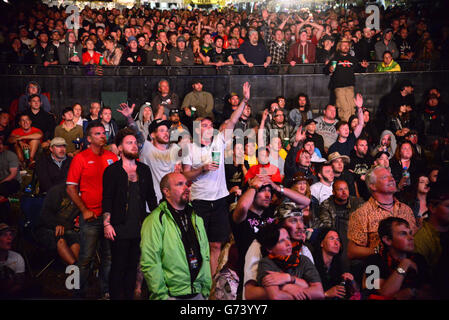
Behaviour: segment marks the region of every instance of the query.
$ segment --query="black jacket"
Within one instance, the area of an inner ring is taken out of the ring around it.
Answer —
[[[348,54],[344,56],[337,52],[329,63],[325,66],[325,74],[330,74],[329,68],[333,60],[338,62],[336,68],[331,76],[329,87],[330,90],[337,88],[353,86],[355,85],[355,77],[354,73],[361,72],[366,72],[366,68],[362,67],[358,59]]]
[[[68,171],[72,160],[72,158],[68,156],[63,162],[61,168],[54,162],[50,154],[43,154],[37,162],[36,168],[36,172],[37,178],[39,182],[39,189],[40,193],[45,193],[52,187],[57,184],[61,183],[65,183],[67,176]]]
[[[123,161],[119,160],[106,168],[103,175],[103,197],[102,204],[103,212],[109,212],[111,215],[111,223],[113,226],[125,223],[128,198],[128,176],[126,172],[123,168]],[[139,188],[140,192],[140,198],[142,202],[141,221],[146,217],[145,203],[147,203],[150,211],[154,210],[157,206],[156,196],[154,191],[152,177],[150,169],[148,166],[140,162],[136,162]]]

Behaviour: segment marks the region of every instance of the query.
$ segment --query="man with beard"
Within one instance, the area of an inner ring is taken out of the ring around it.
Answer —
[[[135,160],[139,157],[137,140],[132,129],[126,128],[119,131],[115,141],[122,159],[105,169],[103,176],[103,199],[102,203],[104,234],[106,238],[110,240],[111,250],[110,299],[133,299],[136,280],[136,272],[138,264],[140,251],[140,233],[141,225],[146,215],[145,204],[152,210],[156,208],[156,198],[153,187],[151,171],[148,166]]]
[[[313,184],[310,188],[312,197],[314,197],[318,202],[320,204],[332,195],[332,187],[334,179],[334,175],[332,165],[328,162],[321,165],[318,172],[318,176],[320,180],[319,182]]]
[[[144,221],[141,232],[141,267],[150,292],[150,300],[203,300],[208,298],[212,284],[209,261],[209,246],[203,220],[193,209],[189,202],[190,190],[187,179],[180,173],[169,173],[162,178],[160,189],[164,196],[164,200]]]
[[[303,220],[303,213],[301,208],[305,208],[306,203],[311,201],[308,200],[304,202],[287,202],[280,205],[275,211],[275,223],[279,224],[288,231],[293,246],[299,246],[300,254],[305,256],[314,262],[313,257],[309,249],[304,243],[306,240],[306,232]],[[243,299],[250,300],[268,299],[267,293],[264,287],[257,286],[257,275],[259,262],[262,257],[260,244],[257,240],[253,240],[246,253],[245,257],[243,285],[244,286]],[[284,289],[291,289],[293,293],[303,289],[299,286],[289,283],[291,278],[283,274],[274,272],[270,274],[271,285],[284,285]]]
[[[160,190],[160,181],[166,174],[177,171],[178,172],[182,171],[181,164],[176,162],[178,155],[179,148],[177,144],[170,144],[170,136],[169,131],[171,124],[169,120],[156,119],[148,126],[148,131],[152,141],[148,141],[138,129],[137,125],[132,116],[135,105],[134,104],[130,107],[126,104],[122,102],[118,111],[128,120],[128,127],[134,130],[139,146],[141,146],[140,153],[140,159],[144,164],[148,165],[151,171],[154,190],[158,204],[162,198],[162,194]]]
[[[108,283],[111,259],[109,242],[104,237],[104,228],[102,218],[101,220],[102,212],[103,174],[105,169],[110,165],[117,161],[117,156],[113,153],[104,149],[106,142],[106,136],[104,126],[98,121],[92,121],[87,127],[86,131],[87,139],[91,146],[75,156],[70,166],[66,183],[67,185],[67,193],[71,199],[81,211],[80,218],[80,252],[78,264],[80,271],[80,291],[75,293],[84,298],[86,294],[91,263],[93,262],[98,245],[100,245],[101,264],[100,269],[100,287],[103,298],[108,298],[109,294],[109,287]]]
[[[39,41],[37,45],[33,48],[34,58],[34,62],[37,64],[42,65],[42,64],[46,67],[50,65],[58,65],[58,58],[57,49],[52,43],[48,43],[49,39],[47,31],[41,31],[38,37]]]
[[[348,241],[347,236],[348,224],[350,215],[363,204],[363,200],[354,196],[350,196],[348,185],[345,180],[335,180],[333,186],[333,191],[332,196],[325,200],[319,207],[318,224],[318,228],[332,228],[337,230],[341,237],[341,243],[343,248],[342,257],[342,261],[346,266],[348,265],[347,250],[347,245]]]
[[[368,141],[364,138],[359,137],[356,141],[354,149],[351,153],[350,158],[350,162],[348,168],[354,175],[356,179],[356,183],[359,194],[365,201],[369,199],[369,192],[366,186],[365,181],[366,174],[369,169],[373,163],[373,158],[368,153]]]
[[[328,162],[331,163],[334,174],[334,178],[346,181],[348,186],[350,195],[353,196],[358,196],[353,175],[347,168],[350,163],[350,158],[344,155],[340,155],[337,151],[333,153],[328,156]]]

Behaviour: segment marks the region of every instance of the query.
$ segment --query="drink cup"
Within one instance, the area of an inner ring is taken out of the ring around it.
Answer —
[[[215,164],[219,165],[220,163],[220,154],[222,154],[218,151],[212,151],[212,160]]]

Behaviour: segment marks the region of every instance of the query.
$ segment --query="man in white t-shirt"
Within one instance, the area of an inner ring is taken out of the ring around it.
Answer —
[[[25,275],[25,267],[24,260],[20,254],[11,250],[12,242],[15,236],[15,231],[6,224],[1,222],[0,227],[0,299],[4,299],[19,298],[24,285]]]
[[[152,141],[148,141],[138,129],[137,124],[131,116],[135,107],[134,103],[131,108],[126,104],[121,104],[118,110],[128,121],[128,126],[135,131],[139,145],[141,145],[140,154],[140,159],[144,164],[148,165],[152,173],[153,185],[157,199],[157,203],[161,202],[162,196],[160,189],[160,182],[163,176],[169,173],[182,171],[181,160],[178,156],[180,148],[177,144],[170,144],[170,137],[169,130],[171,126],[171,122],[167,120],[156,119],[148,126],[148,131]]]
[[[332,187],[334,179],[334,174],[332,166],[330,162],[324,162],[320,167],[318,171],[318,176],[320,180],[319,182],[313,184],[310,188],[311,194],[318,202],[320,204],[331,196],[333,193]]]
[[[207,117],[197,119],[194,124],[194,142],[188,146],[188,154],[182,156],[183,172],[187,179],[192,182],[191,189],[191,198],[193,207],[196,213],[203,218],[209,241],[210,249],[211,273],[213,278],[217,267],[222,244],[228,240],[230,232],[229,215],[229,210],[226,198],[229,194],[226,183],[224,156],[225,149],[227,144],[232,143],[232,132],[250,98],[250,86],[247,81],[243,86],[243,93],[244,97],[239,106],[232,114],[222,127],[223,131],[214,136],[213,120]]]
[[[285,202],[276,209],[275,214],[276,221],[272,223],[280,223],[289,233],[290,238],[292,242],[299,242],[301,246],[300,254],[306,256],[314,263],[313,257],[308,247],[304,245],[306,238],[305,226],[303,220],[302,210],[300,210],[298,205],[292,202]],[[261,247],[258,241],[254,240],[248,249],[245,258],[243,288],[243,293],[242,298],[246,300],[263,299],[265,300],[269,298],[264,287],[257,286],[257,275],[259,262],[262,257],[261,251]],[[276,273],[272,273],[270,276],[273,285],[289,285],[290,279],[286,274]],[[296,285],[290,284],[292,290],[304,290]]]

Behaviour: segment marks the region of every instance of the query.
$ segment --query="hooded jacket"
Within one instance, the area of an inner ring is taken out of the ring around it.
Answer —
[[[42,103],[41,108],[47,112],[51,112],[51,106],[49,101],[47,97],[41,93],[41,88],[39,84],[35,81],[30,81],[27,85],[25,90],[25,94],[20,97],[19,99],[18,110],[18,114],[22,113],[28,110],[29,106],[28,99],[29,101],[29,89],[30,85],[34,85],[37,86],[38,90],[37,94],[40,96],[41,102]]]
[[[82,45],[77,41],[75,42],[73,47],[70,47],[68,38],[70,34],[71,33],[76,34],[73,32],[67,32],[65,36],[65,42],[58,47],[58,52],[59,64],[64,65],[70,64],[74,64],[76,65],[81,64],[82,54]],[[75,50],[81,61],[77,63],[69,61],[69,59],[75,54]]]
[[[138,119],[136,122],[137,126],[139,130],[143,135],[145,139],[147,139],[149,134],[148,128],[150,123],[154,120],[153,112],[152,114],[151,112],[150,120],[145,122],[143,120],[144,109],[146,108],[150,108],[151,110],[151,105],[145,104],[143,104],[140,109],[138,117]]]
[[[384,136],[385,136],[388,134],[389,134],[391,138],[391,142],[389,147],[387,148],[387,152],[390,154],[389,159],[391,159],[394,155],[397,147],[397,143],[395,135],[390,131],[388,130],[384,130],[381,134],[379,141],[379,144],[372,150],[371,154],[373,157],[380,151],[378,150],[381,146],[381,142]]]

